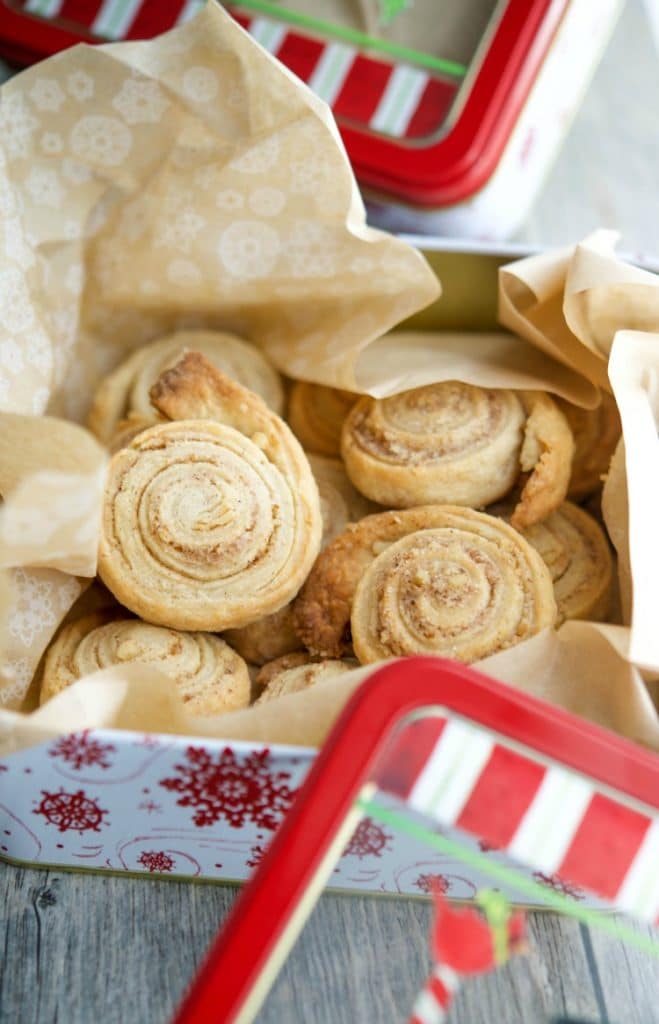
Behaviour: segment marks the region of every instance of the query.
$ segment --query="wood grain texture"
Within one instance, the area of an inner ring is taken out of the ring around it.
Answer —
[[[8,1024],[160,1024],[169,1018],[237,892],[229,887],[33,871],[0,865],[0,895],[4,924],[0,948],[0,1022]],[[629,0],[616,33],[535,210],[519,239],[535,243],[569,243],[600,225],[621,228],[625,249],[659,254],[659,205],[656,200],[659,147],[659,68],[641,0]],[[322,899],[258,1019],[264,1024],[331,1024],[403,1020],[426,969],[430,907],[419,902],[327,896]],[[532,953],[495,974],[472,981],[459,997],[451,1017],[452,1024],[539,1024],[565,1012],[599,1024],[659,1024],[659,970],[655,961],[607,937],[551,915],[532,916]]]

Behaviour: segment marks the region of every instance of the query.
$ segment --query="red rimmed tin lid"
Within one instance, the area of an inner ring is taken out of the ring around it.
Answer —
[[[320,35],[315,19],[298,17],[260,0],[245,0],[230,11],[255,38],[322,96],[333,109],[357,177],[365,187],[422,207],[438,207],[458,202],[477,192],[493,173],[570,0],[507,0],[500,4],[492,26],[460,92],[461,77],[459,65],[429,57],[423,66],[423,55],[381,43],[366,52],[359,44],[359,34],[327,25],[328,36]],[[173,0],[165,5],[159,0],[0,0],[0,53],[16,63],[31,63],[80,41],[149,38],[186,20],[202,7],[204,0]]]

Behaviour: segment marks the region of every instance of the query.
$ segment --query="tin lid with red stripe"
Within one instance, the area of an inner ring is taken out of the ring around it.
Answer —
[[[264,0],[244,0],[229,10],[256,40],[300,77],[333,109],[357,176],[363,185],[421,206],[439,206],[461,201],[482,187],[496,167],[569,0],[503,0],[497,6],[486,37],[468,68],[459,62],[407,48],[296,13]],[[148,38],[189,19],[203,6],[204,0],[173,0],[165,5],[158,0],[0,0],[0,50],[6,57],[26,64],[84,39],[89,41]]]

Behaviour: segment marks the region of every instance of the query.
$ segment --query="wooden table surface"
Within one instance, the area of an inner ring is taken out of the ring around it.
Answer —
[[[27,870],[0,864],[0,903],[4,908],[4,927],[0,940],[0,1021],[10,1024],[154,1024],[167,1021],[237,892],[229,887]],[[536,243],[569,243],[599,226],[620,228],[625,250],[659,255],[659,67],[642,0],[630,0],[563,150],[520,240]],[[430,909],[421,902],[332,896],[323,897],[259,1019],[266,1024],[402,1021],[426,969]],[[564,1013],[601,1024],[652,1024],[659,1021],[659,970],[657,962],[583,926],[540,913],[531,919],[532,953],[495,974],[473,981],[461,994],[450,1019],[457,1024],[540,1024]]]

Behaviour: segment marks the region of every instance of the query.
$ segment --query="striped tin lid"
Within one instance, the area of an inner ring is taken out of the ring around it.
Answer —
[[[229,11],[260,45],[280,60],[330,106],[337,120],[394,139],[420,139],[435,134],[442,126],[455,98],[464,69],[455,64],[454,75],[442,74],[414,65],[365,54],[355,45],[302,31],[281,20],[256,14],[238,6],[230,6]],[[173,0],[165,4],[160,0],[20,0],[21,9],[27,14],[78,30],[95,38],[110,41],[151,37],[187,21],[204,6],[205,0]]]

